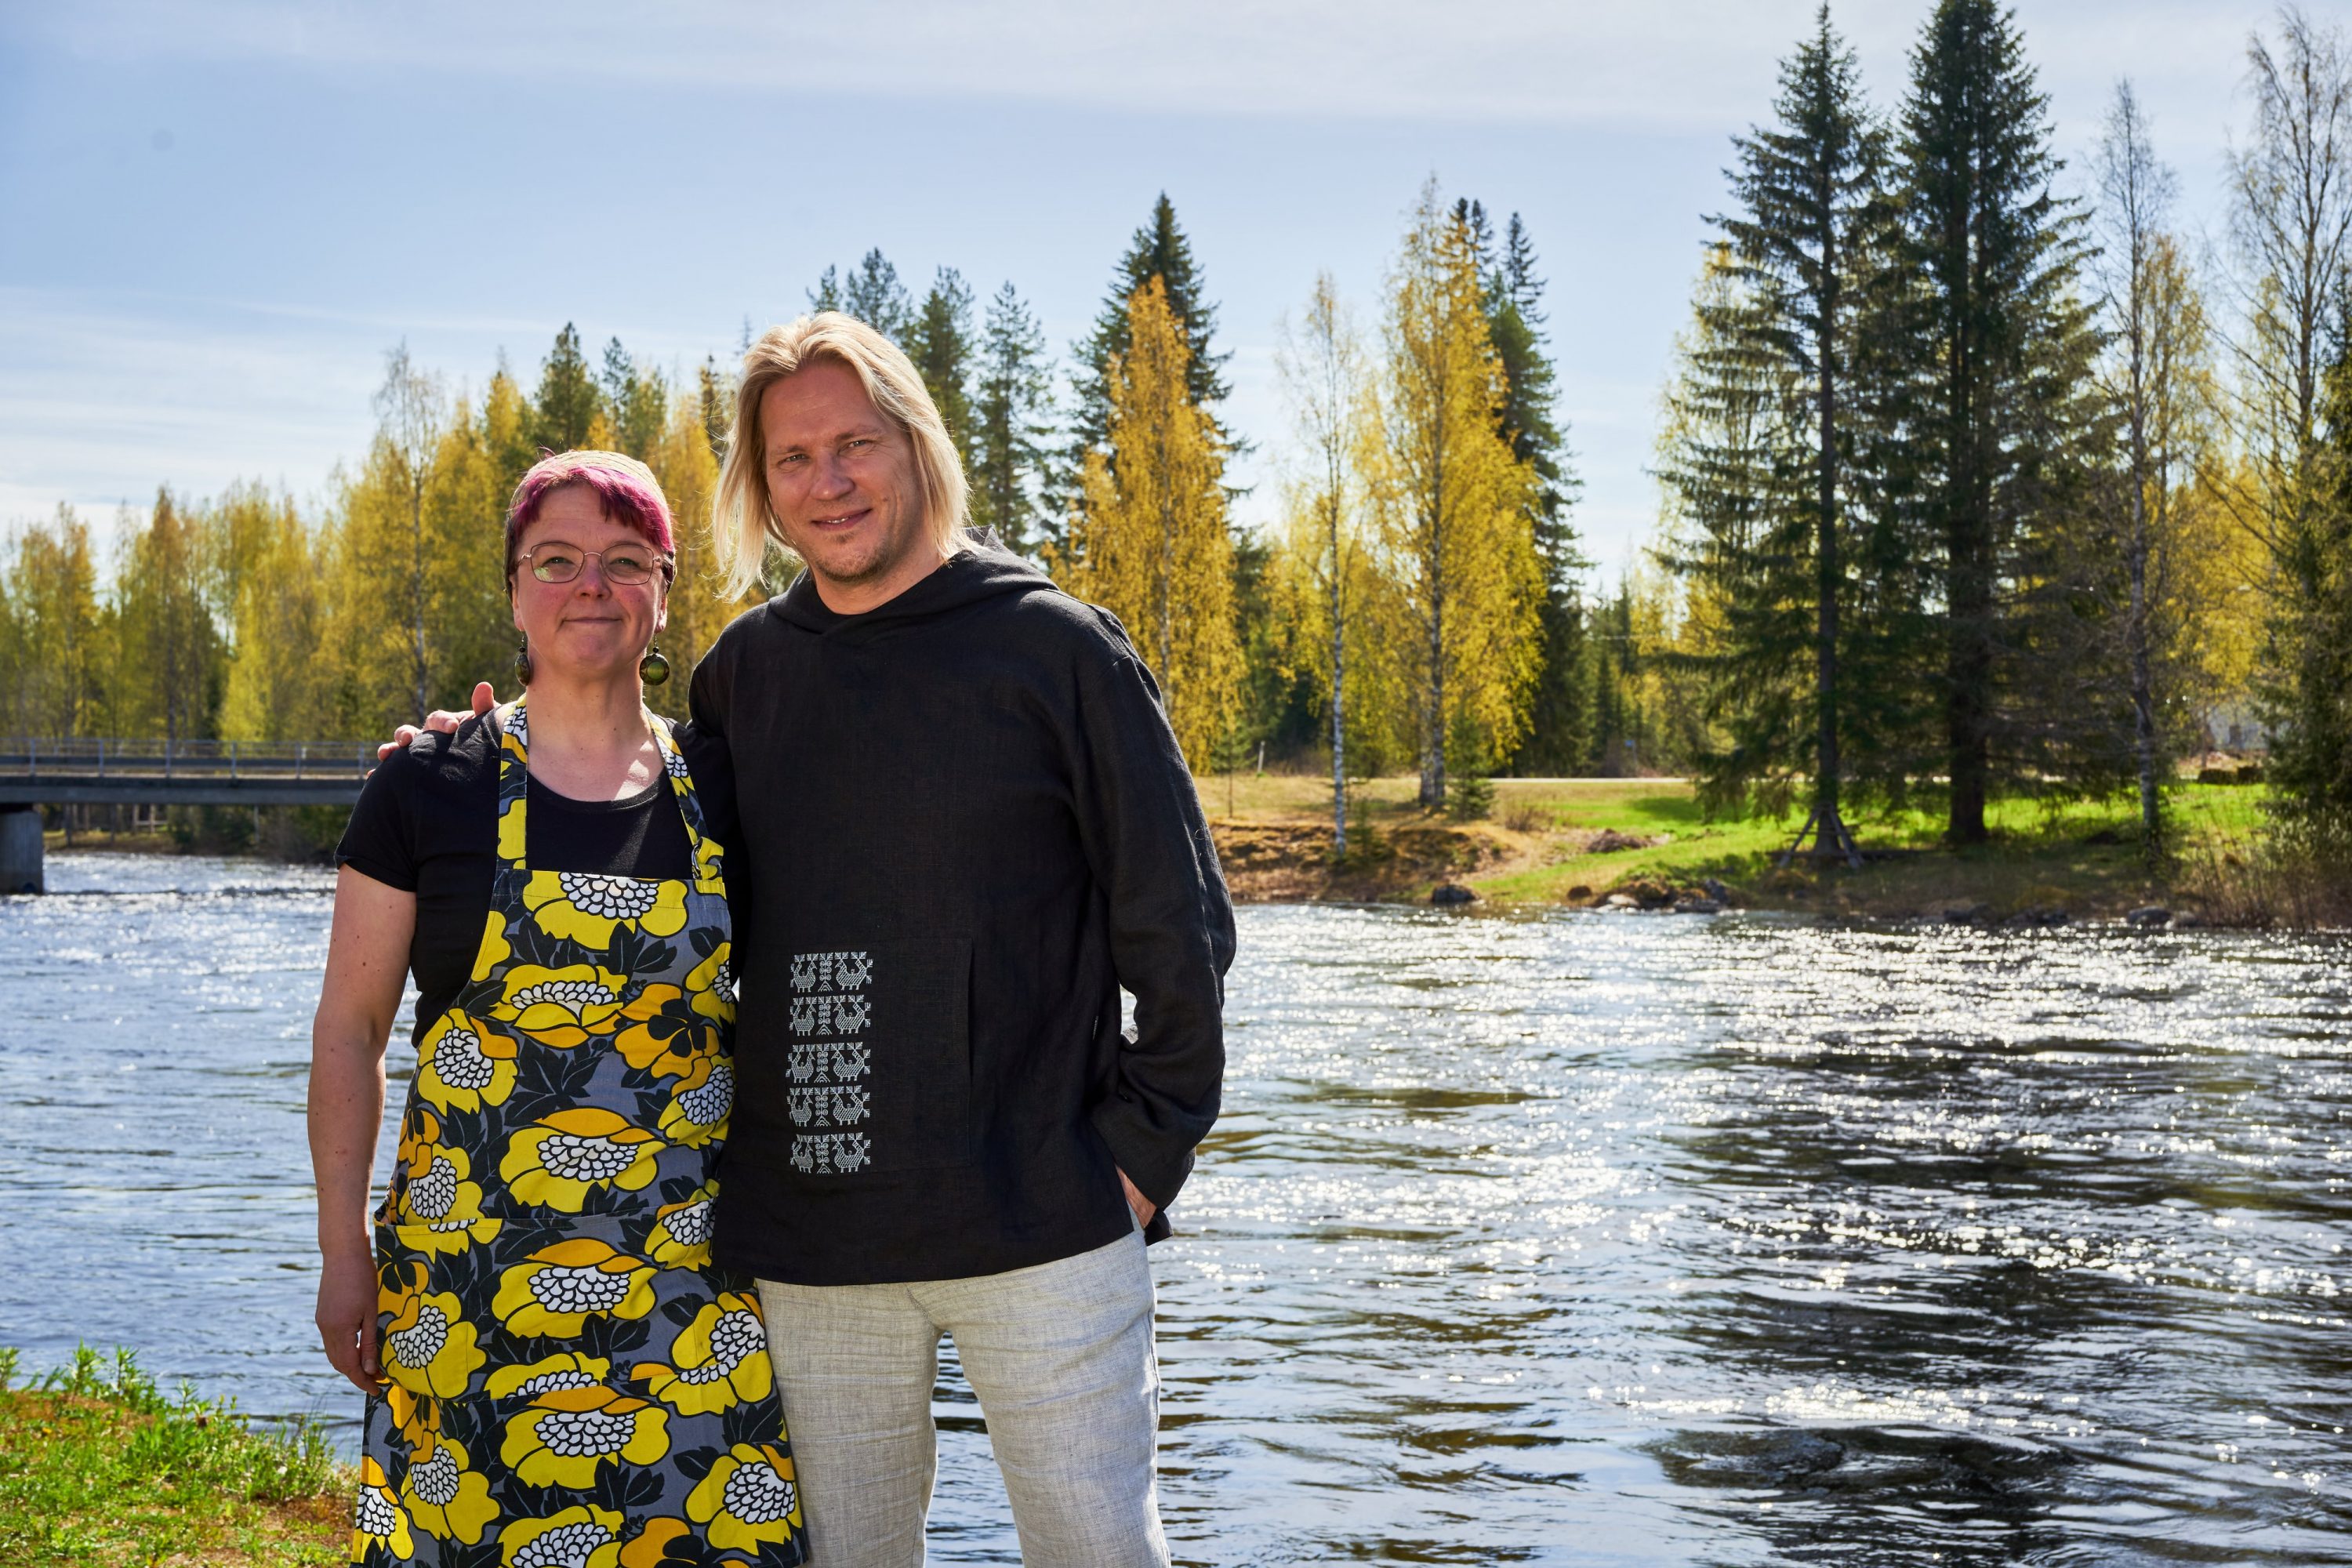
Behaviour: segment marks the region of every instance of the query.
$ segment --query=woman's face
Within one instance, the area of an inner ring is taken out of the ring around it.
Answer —
[[[520,554],[512,593],[515,625],[527,637],[538,680],[551,675],[604,676],[634,667],[666,624],[666,583],[659,570],[660,552],[636,530],[605,516],[593,489],[573,483],[550,492],[519,542]],[[606,569],[606,554],[632,557],[654,569],[647,580],[634,584],[614,583]],[[569,583],[541,582],[532,569],[559,556],[567,558],[579,568]]]

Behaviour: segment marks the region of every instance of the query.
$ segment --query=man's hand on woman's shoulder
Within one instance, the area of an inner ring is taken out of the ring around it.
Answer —
[[[427,714],[423,730],[414,725],[402,725],[395,728],[392,741],[378,744],[377,760],[381,763],[394,751],[411,743],[424,731],[453,733],[467,718],[488,713],[498,703],[492,685],[485,680],[477,684],[472,694],[471,711],[434,710]]]

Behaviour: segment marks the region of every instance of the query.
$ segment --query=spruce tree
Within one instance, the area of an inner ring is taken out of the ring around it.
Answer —
[[[973,351],[971,313],[972,293],[955,268],[942,267],[910,321],[903,344],[923,379],[968,471],[972,464],[972,412],[970,384]]]
[[[970,471],[972,521],[1016,553],[1034,554],[1048,537],[1039,498],[1048,451],[1051,386],[1045,336],[1028,307],[1008,280],[987,303],[976,374]]]
[[[904,344],[915,318],[914,305],[895,268],[877,247],[870,249],[841,285],[839,310],[870,326],[895,343]]]
[[[2275,806],[2338,869],[2352,864],[2352,288],[2339,292],[2318,411],[2322,444],[2311,460],[2318,491],[2273,552],[2283,580],[2271,626],[2279,665],[2266,692],[2272,711],[2285,718],[2272,738],[2270,765]]]
[[[1188,354],[1187,389],[1195,405],[1210,411],[1230,393],[1223,371],[1231,355],[1212,347],[1218,309],[1205,296],[1203,278],[1165,192],[1158,196],[1148,223],[1137,230],[1117,265],[1093,331],[1074,348],[1073,400],[1063,486],[1074,489],[1087,451],[1104,448],[1108,428],[1113,356],[1126,353],[1130,345],[1129,300],[1150,279],[1160,278],[1170,312],[1179,321]],[[1228,433],[1218,427],[1218,437],[1236,451]]]
[[[2031,731],[2014,707],[2036,676],[2014,654],[2032,633],[2014,585],[2032,581],[2037,528],[2059,516],[2084,432],[2082,405],[2096,342],[2074,285],[2083,261],[2080,211],[2050,188],[2061,166],[2051,152],[2051,119],[2012,15],[1990,0],[1940,0],[1913,56],[1912,87],[1901,115],[1906,257],[1917,289],[1906,313],[1906,358],[1917,370],[1904,449],[1913,466],[1904,478],[1917,503],[1917,540],[1941,569],[1943,765],[1949,781],[1948,837],[1957,844],[1985,840],[1987,803],[2001,763],[2026,773]]]
[[[1711,518],[1698,563],[1720,595],[1721,627],[1712,707],[1731,744],[1702,763],[1707,795],[1773,805],[1793,776],[1811,774],[1811,811],[1797,842],[1811,834],[1815,856],[1860,861],[1841,805],[1846,712],[1842,666],[1851,631],[1840,623],[1855,589],[1845,547],[1858,484],[1853,458],[1886,399],[1865,371],[1876,359],[1856,342],[1885,329],[1896,275],[1886,135],[1864,101],[1855,58],[1834,30],[1825,4],[1812,33],[1781,66],[1775,124],[1734,140],[1738,162],[1729,176],[1738,210],[1714,220],[1727,238],[1726,287],[1702,300],[1704,349],[1694,366],[1717,396],[1751,397],[1770,440],[1755,453],[1753,515]],[[1722,478],[1706,470],[1738,458],[1719,436],[1687,447],[1677,489],[1701,511],[1711,503],[1698,492]]]
[[[609,341],[604,353],[601,384],[605,416],[618,450],[644,460],[657,447],[667,421],[668,388],[658,372],[640,367],[616,337]]]
[[[582,349],[580,335],[573,324],[567,322],[559,333],[543,365],[538,394],[534,401],[536,415],[532,428],[533,439],[544,450],[559,453],[583,447],[600,408],[599,390]]]
[[[1544,595],[1538,616],[1543,662],[1530,701],[1528,733],[1512,758],[1513,772],[1552,775],[1575,772],[1589,743],[1590,715],[1583,676],[1583,610],[1577,580],[1587,564],[1567,511],[1580,486],[1570,467],[1565,436],[1556,411],[1557,375],[1545,342],[1544,281],[1536,272],[1537,256],[1520,214],[1512,213],[1498,250],[1482,207],[1473,201],[1462,214],[1486,259],[1488,331],[1507,382],[1496,424],[1516,458],[1528,465],[1538,480],[1529,500],[1530,525],[1544,574]]]
[[[812,313],[840,310],[844,308],[837,268],[829,263],[821,275],[817,285],[807,292]],[[746,352],[748,352],[749,324],[748,318],[745,324]]]

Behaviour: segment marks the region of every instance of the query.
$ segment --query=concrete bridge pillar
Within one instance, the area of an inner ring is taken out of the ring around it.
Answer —
[[[37,893],[44,891],[44,860],[43,816],[38,805],[0,805],[0,894]]]

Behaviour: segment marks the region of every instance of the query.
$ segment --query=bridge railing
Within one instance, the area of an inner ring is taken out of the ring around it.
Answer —
[[[374,743],[352,742],[252,742],[225,741],[98,738],[42,738],[0,736],[0,774],[18,777],[70,776],[79,779],[224,779],[360,780],[376,764]]]

